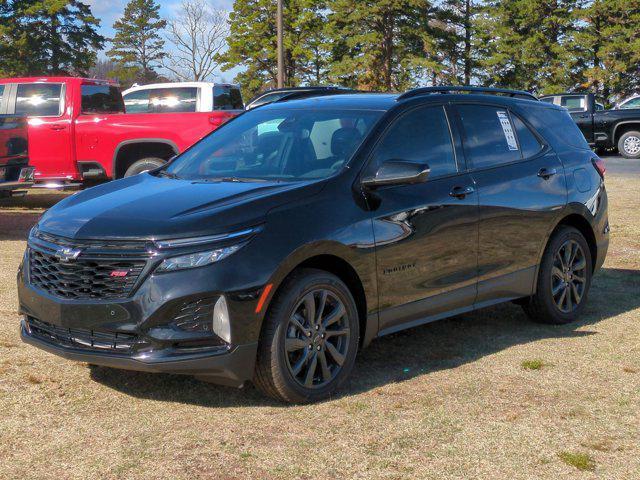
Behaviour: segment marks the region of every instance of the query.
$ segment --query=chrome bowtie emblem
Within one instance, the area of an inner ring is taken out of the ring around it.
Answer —
[[[65,247],[56,251],[55,255],[60,261],[64,262],[68,262],[72,260],[76,260],[83,251],[80,249],[76,249],[69,247]]]

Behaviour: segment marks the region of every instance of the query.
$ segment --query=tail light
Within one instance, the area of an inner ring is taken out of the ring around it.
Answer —
[[[606,169],[604,161],[600,158],[596,157],[592,159],[592,163],[594,167],[598,172],[602,179],[604,179],[605,175]]]

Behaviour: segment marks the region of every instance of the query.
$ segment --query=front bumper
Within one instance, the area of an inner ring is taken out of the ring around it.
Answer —
[[[254,311],[260,287],[234,288],[233,264],[222,262],[212,266],[155,275],[147,272],[129,297],[111,300],[72,300],[54,296],[30,284],[28,268],[29,259],[27,254],[18,274],[19,311],[25,316],[21,326],[21,336],[25,342],[68,359],[123,369],[191,375],[219,384],[240,386],[253,378],[261,318]],[[208,333],[183,331],[175,327],[172,322],[183,306],[204,299],[218,298],[221,294],[226,297],[231,321],[231,341],[227,343]],[[131,346],[121,350],[113,345],[113,338],[135,338]],[[29,328],[39,322],[61,335],[43,335],[41,330]]]
[[[25,319],[21,323],[21,337],[24,342],[67,359],[91,364],[136,371],[193,375],[199,378],[215,383],[237,387],[241,386],[252,377],[256,356],[257,344],[238,346],[223,353],[198,353],[187,355],[168,355],[164,352],[134,356],[98,352],[66,347],[35,337],[28,327]]]

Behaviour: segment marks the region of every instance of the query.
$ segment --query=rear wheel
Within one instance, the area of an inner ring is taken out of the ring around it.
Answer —
[[[123,177],[127,177],[139,174],[159,167],[165,164],[167,162],[161,158],[153,157],[149,157],[137,161],[132,164],[126,171]]]
[[[573,227],[563,226],[554,233],[547,246],[539,269],[536,294],[523,304],[523,308],[530,318],[543,323],[564,324],[575,320],[584,309],[591,281],[592,267],[590,249],[583,235]]]
[[[354,365],[359,339],[359,325],[356,305],[348,288],[340,279],[329,273],[313,269],[301,269],[293,274],[285,283],[275,297],[265,318],[258,354],[254,383],[266,394],[279,400],[296,403],[318,401],[333,394],[349,375]]]
[[[640,158],[640,132],[636,131],[628,131],[623,134],[620,138],[618,142],[618,149],[620,154],[624,157],[630,159],[636,159]]]

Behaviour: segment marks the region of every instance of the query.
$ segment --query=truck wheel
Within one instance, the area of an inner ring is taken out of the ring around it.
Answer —
[[[149,157],[137,161],[132,164],[126,171],[123,177],[128,177],[142,173],[159,167],[165,164],[167,162],[160,158],[153,157]]]
[[[620,154],[624,157],[630,159],[636,159],[640,158],[640,132],[636,131],[628,131],[623,134],[620,138],[618,142],[618,149]]]
[[[577,229],[567,226],[563,226],[553,234],[545,250],[539,269],[536,294],[523,303],[522,307],[527,315],[536,322],[554,324],[564,324],[575,321],[584,309],[591,281],[591,269],[592,261],[589,247],[584,237]]]
[[[359,323],[356,305],[348,288],[340,279],[324,271],[312,269],[301,269],[293,274],[276,294],[265,318],[258,351],[254,384],[266,394],[278,400],[293,403],[313,402],[329,397],[347,379],[354,365],[359,340]]]

